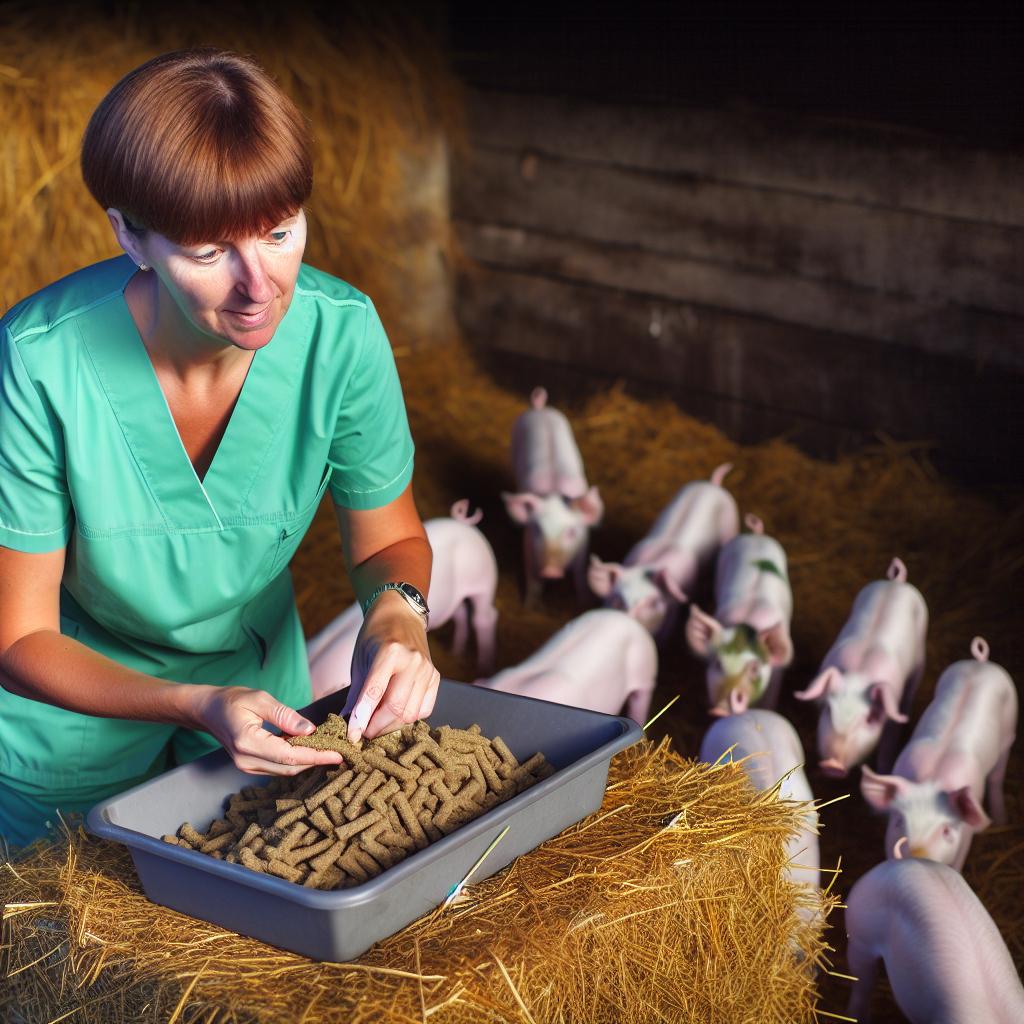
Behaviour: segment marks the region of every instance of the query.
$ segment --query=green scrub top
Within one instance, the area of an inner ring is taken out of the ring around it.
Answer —
[[[17,304],[0,322],[0,545],[28,553],[68,548],[60,595],[60,631],[124,665],[165,680],[262,688],[292,707],[311,701],[309,669],[288,564],[328,488],[335,503],[350,509],[374,509],[399,497],[412,477],[414,450],[393,355],[372,301],[349,284],[303,264],[291,303],[271,342],[256,352],[213,462],[201,482],[182,444],[154,369],[125,302],[124,288],[137,267],[126,255],[84,268]],[[70,805],[77,795],[97,800],[163,769],[170,740],[179,763],[216,748],[213,736],[168,725],[85,716],[0,690],[0,784],[33,799],[57,794]]]

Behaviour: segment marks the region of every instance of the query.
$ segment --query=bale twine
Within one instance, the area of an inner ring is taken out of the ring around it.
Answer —
[[[5,908],[0,1017],[12,1023],[54,1021],[66,1013],[81,1024],[344,1022],[505,1022],[776,1021],[789,1023],[814,1020],[814,973],[828,961],[820,920],[837,903],[834,894],[822,898],[783,879],[785,840],[801,827],[800,806],[755,792],[735,764],[716,768],[685,761],[663,743],[644,742],[614,757],[602,809],[516,861],[499,875],[467,887],[450,907],[425,916],[349,965],[320,964],[155,905],[144,898],[125,848],[68,829],[61,840],[33,845],[17,863],[0,866],[0,900]],[[799,902],[821,913],[817,921],[804,921],[795,911]]]

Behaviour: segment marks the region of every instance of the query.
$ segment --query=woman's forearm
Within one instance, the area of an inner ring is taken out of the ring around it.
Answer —
[[[353,568],[350,573],[350,580],[360,603],[367,599],[378,586],[386,582],[404,581],[413,584],[422,594],[427,595],[430,581],[432,561],[432,552],[428,541],[424,538],[408,538],[383,549]]]
[[[52,629],[44,629],[23,636],[8,648],[0,661],[0,685],[14,694],[87,715],[157,722],[195,728],[202,728],[193,710],[203,687],[164,680],[133,670]]]

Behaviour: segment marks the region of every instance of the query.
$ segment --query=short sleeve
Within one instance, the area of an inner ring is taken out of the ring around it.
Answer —
[[[402,494],[412,477],[414,449],[399,378],[390,344],[375,308],[367,297],[365,326],[356,365],[348,381],[336,422],[329,458],[332,469],[330,487],[334,503],[353,510],[368,510],[388,504]]]
[[[72,508],[67,484],[62,427],[53,412],[46,407],[30,378],[17,344],[5,327],[0,335],[0,544],[19,551],[36,553],[56,550],[68,544],[72,528]]]

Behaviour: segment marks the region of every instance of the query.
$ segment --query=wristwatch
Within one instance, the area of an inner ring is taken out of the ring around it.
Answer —
[[[385,591],[394,590],[400,593],[411,607],[421,616],[426,629],[429,618],[429,609],[425,598],[415,586],[406,582],[387,582],[377,587],[361,605],[364,617],[376,599]]]

